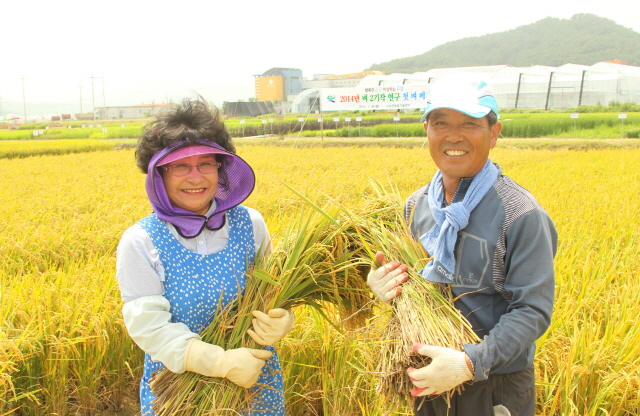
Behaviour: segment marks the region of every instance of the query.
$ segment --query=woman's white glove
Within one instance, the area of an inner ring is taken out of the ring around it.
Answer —
[[[367,278],[367,283],[376,297],[381,301],[387,303],[397,296],[402,292],[401,284],[408,279],[407,266],[397,261],[392,261],[378,268],[372,267]],[[385,258],[384,254],[378,251],[375,256],[378,264],[382,264]]]
[[[466,353],[445,347],[433,346],[417,343],[413,345],[413,350],[418,353],[432,358],[432,362],[428,365],[420,369],[410,368],[406,371],[416,388],[411,391],[412,396],[421,396],[439,394],[452,389],[465,382],[473,379],[473,375],[467,363],[468,359]]]
[[[265,346],[272,346],[278,342],[291,331],[295,322],[293,314],[285,309],[279,308],[269,310],[266,314],[260,311],[256,310],[252,312],[254,317],[253,322],[253,330],[248,328],[247,332],[256,343]]]
[[[182,373],[186,370],[212,377],[223,377],[242,387],[248,388],[255,384],[267,359],[272,355],[272,351],[244,348],[232,349],[226,351],[221,347],[201,341],[199,335],[193,332],[183,323],[172,323],[172,318],[169,301],[161,295],[155,295],[140,298],[126,303],[123,308],[123,317],[128,331],[133,340],[155,361],[161,361],[171,372]]]
[[[193,339],[189,342],[185,355],[185,370],[211,377],[219,377],[228,379],[237,385],[246,388],[252,387],[257,381],[266,360],[272,355],[272,351],[244,348],[225,350],[218,346],[201,341],[197,339]]]

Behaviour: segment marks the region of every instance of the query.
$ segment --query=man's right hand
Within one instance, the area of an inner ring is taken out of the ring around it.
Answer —
[[[377,263],[383,265],[378,268],[372,267],[367,279],[367,283],[377,298],[383,302],[388,303],[402,292],[401,284],[408,279],[407,266],[397,261],[392,261],[386,264],[383,264],[385,257],[383,253],[378,251],[375,256]]]
[[[197,339],[192,339],[189,344],[185,353],[185,370],[195,372],[199,374],[211,377],[219,377],[226,378],[238,385],[245,388],[250,388],[256,383],[266,360],[272,355],[271,351],[265,350],[242,348],[225,350],[218,346],[201,341]]]

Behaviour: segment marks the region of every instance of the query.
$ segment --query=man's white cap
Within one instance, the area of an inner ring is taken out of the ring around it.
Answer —
[[[430,112],[436,109],[446,108],[456,110],[475,118],[481,118],[487,115],[491,110],[498,116],[498,105],[491,88],[484,80],[470,77],[448,77],[439,80],[433,83],[427,93],[427,104],[423,115],[419,121],[424,121]]]

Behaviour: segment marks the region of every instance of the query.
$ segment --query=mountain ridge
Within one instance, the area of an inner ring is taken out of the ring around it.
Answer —
[[[496,65],[507,65],[517,67],[526,67],[534,65],[559,66],[569,63],[585,65],[592,65],[598,62],[617,59],[625,61],[630,65],[640,66],[640,33],[620,25],[609,19],[589,14],[577,14],[568,19],[548,17],[527,25],[520,26],[510,30],[456,40],[437,46],[422,54],[374,64],[365,70],[380,70],[389,73],[409,73],[426,71],[435,68],[445,68]]]

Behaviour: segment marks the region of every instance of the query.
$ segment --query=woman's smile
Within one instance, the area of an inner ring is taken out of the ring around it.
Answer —
[[[218,182],[218,170],[211,173],[202,174],[196,166],[204,162],[212,162],[217,163],[214,154],[201,154],[187,157],[173,161],[168,167],[168,170],[163,170],[163,180],[167,194],[173,206],[184,209],[199,215],[205,215],[209,209],[217,190]],[[191,171],[187,174],[183,176],[176,176],[172,174],[171,167],[178,165],[191,165]]]

